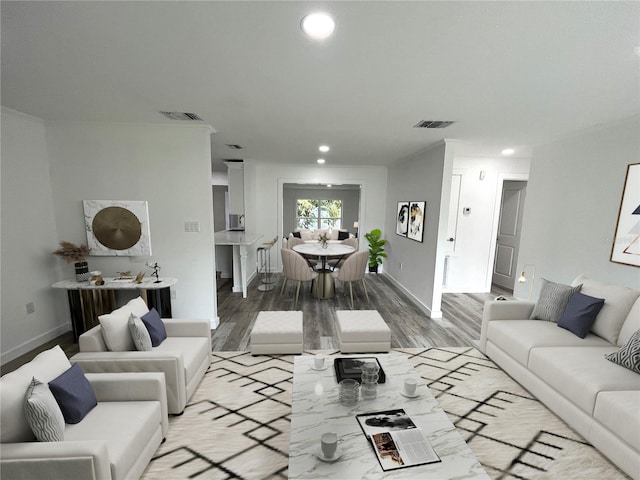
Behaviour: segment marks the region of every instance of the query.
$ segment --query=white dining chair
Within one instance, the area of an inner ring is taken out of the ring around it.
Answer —
[[[297,303],[302,282],[316,279],[318,277],[318,273],[311,268],[303,256],[293,250],[282,248],[281,252],[283,264],[283,283],[280,294],[284,292],[285,287],[288,280],[293,280],[298,282],[297,284],[295,301],[294,306],[294,311],[297,307]]]
[[[364,278],[369,256],[368,250],[363,250],[351,254],[340,267],[340,268],[332,273],[333,278],[349,285],[351,304],[351,309],[354,309],[352,283],[356,281],[361,281],[364,292],[368,303],[369,299]]]

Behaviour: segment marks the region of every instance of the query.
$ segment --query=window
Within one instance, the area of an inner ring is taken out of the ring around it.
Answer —
[[[342,200],[324,200],[298,199],[296,209],[296,220],[298,229],[310,229],[308,230],[335,228],[341,228],[342,214]]]

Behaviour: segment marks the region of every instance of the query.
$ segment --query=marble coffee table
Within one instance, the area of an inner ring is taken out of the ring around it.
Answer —
[[[288,474],[290,480],[303,479],[334,479],[338,480],[385,479],[479,479],[490,479],[475,456],[425,385],[419,383],[416,398],[405,398],[400,392],[404,379],[410,377],[421,379],[404,354],[393,352],[386,354],[339,355],[336,357],[377,357],[387,376],[386,383],[379,385],[377,399],[360,401],[351,407],[338,403],[338,387],[333,366],[333,357],[327,357],[328,368],[319,372],[313,369],[313,356],[296,356],[294,362],[293,393]],[[441,462],[388,471],[383,471],[370,444],[361,429],[356,419],[356,414],[386,410],[393,408],[403,408],[424,433],[440,458]],[[341,457],[333,463],[324,462],[316,457],[322,433],[334,431],[339,435],[339,447],[342,451]]]

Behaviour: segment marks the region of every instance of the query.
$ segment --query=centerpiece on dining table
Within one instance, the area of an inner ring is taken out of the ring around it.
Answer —
[[[326,249],[328,246],[328,242],[329,238],[328,234],[324,233],[318,237],[318,242],[322,248]]]

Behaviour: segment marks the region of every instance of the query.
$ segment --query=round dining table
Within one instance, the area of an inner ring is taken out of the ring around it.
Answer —
[[[320,268],[315,268],[319,275],[313,282],[311,294],[316,298],[323,299],[333,298],[335,294],[334,280],[331,274],[332,270],[327,265],[328,259],[338,257],[338,261],[336,266],[345,258],[355,251],[354,247],[340,243],[327,243],[325,248],[319,243],[303,243],[293,246],[293,250],[308,258],[316,257],[320,259]]]

